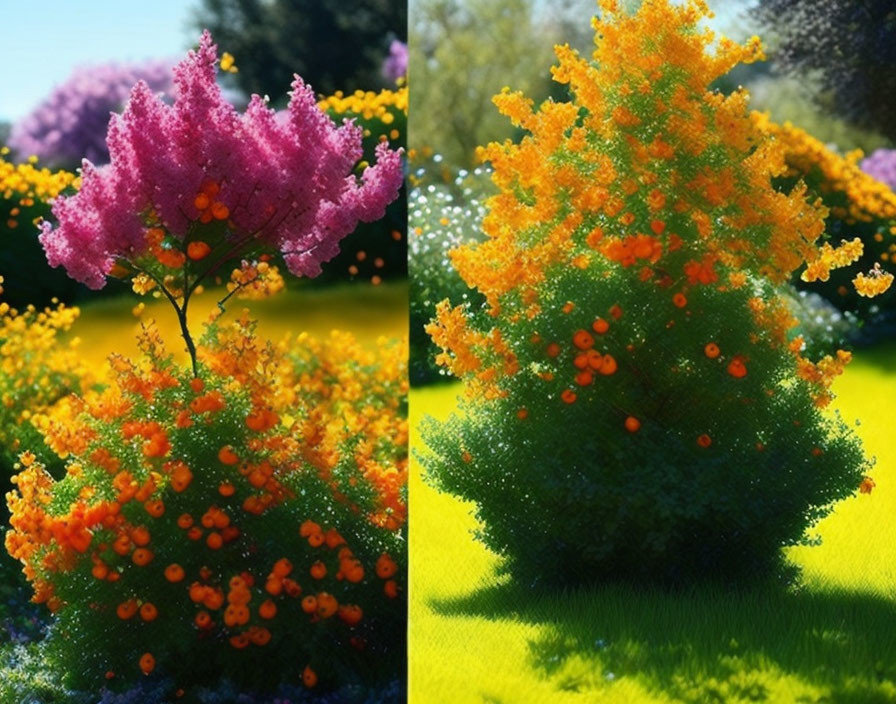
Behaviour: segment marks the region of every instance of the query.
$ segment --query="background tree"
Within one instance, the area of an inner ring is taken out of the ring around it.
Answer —
[[[414,87],[410,95],[416,135],[410,141],[417,147],[427,146],[443,155],[448,163],[464,166],[473,165],[475,146],[511,137],[515,130],[492,109],[491,98],[504,84],[522,90],[537,101],[548,97],[552,89],[549,73],[532,67],[549,66],[553,56],[552,46],[563,39],[577,46],[586,46],[591,40],[581,32],[580,23],[576,32],[568,34],[573,7],[579,16],[594,12],[594,3],[584,0],[564,0],[549,7],[532,0],[411,0],[411,73]]]
[[[235,56],[239,70],[232,78],[246,94],[269,95],[274,102],[285,102],[284,86],[291,84],[293,73],[298,73],[320,93],[374,89],[385,84],[380,68],[393,38],[404,39],[406,35],[407,8],[405,3],[388,0],[359,0],[350,4],[332,0],[202,0],[196,15],[196,27],[209,29],[223,48]]]
[[[896,138],[896,45],[892,40],[896,27],[896,6],[889,0],[831,0],[822,4],[812,0],[759,0],[753,12],[768,34],[777,38],[773,60],[784,72],[805,82],[807,74],[817,80],[814,96],[823,108],[836,113],[860,125],[878,130],[890,139]]]

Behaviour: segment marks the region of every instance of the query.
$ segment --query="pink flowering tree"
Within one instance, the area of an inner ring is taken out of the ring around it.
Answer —
[[[135,85],[123,114],[112,117],[107,137],[111,163],[100,168],[84,161],[82,187],[76,195],[55,200],[52,212],[59,224],[43,223],[40,238],[51,266],[63,266],[70,276],[96,290],[104,286],[108,276],[130,279],[138,293],[158,288],[173,305],[196,374],[196,350],[187,325],[187,308],[192,295],[226,266],[238,261],[247,274],[237,279],[225,299],[243,287],[253,285],[268,268],[257,264],[279,255],[292,275],[314,277],[321,272],[321,264],[338,254],[340,240],[353,231],[359,221],[370,222],[383,217],[387,205],[396,198],[403,179],[401,154],[380,143],[376,151],[376,162],[358,173],[357,165],[362,156],[362,130],[348,120],[339,127],[317,107],[313,89],[296,76],[286,117],[278,119],[263,99],[255,94],[243,114],[226,100],[215,80],[219,57],[207,30],[198,45],[174,70],[176,100],[169,106],[142,81]]]

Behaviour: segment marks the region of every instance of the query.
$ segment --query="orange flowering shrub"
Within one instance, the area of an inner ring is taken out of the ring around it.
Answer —
[[[36,595],[55,615],[50,652],[61,661],[70,686],[95,690],[106,683],[123,688],[138,678],[153,677],[182,689],[218,681],[222,673],[255,690],[269,690],[284,682],[322,688],[349,682],[374,683],[381,672],[393,678],[404,658],[406,476],[407,445],[405,348],[383,342],[376,351],[365,350],[343,333],[323,344],[304,336],[292,344],[260,345],[245,318],[230,328],[211,326],[199,351],[200,378],[171,360],[152,329],[142,335],[143,356],[137,363],[113,356],[108,387],[87,393],[41,419],[47,444],[68,460],[65,477],[54,481],[30,452],[23,453],[15,490],[7,496],[12,519],[5,546],[22,564]]]
[[[726,96],[709,89],[713,81],[739,63],[762,58],[758,38],[739,45],[699,28],[705,3],[647,0],[629,17],[610,0],[601,3],[593,63],[561,45],[552,76],[570,89],[570,101],[534,104],[505,88],[494,101],[525,134],[519,143],[489,144],[479,154],[493,166],[496,194],[482,223],[486,241],[456,248],[451,260],[463,279],[487,298],[483,309],[441,303],[428,332],[443,350],[439,361],[463,381],[466,393],[459,412],[442,425],[430,420],[423,429],[431,451],[423,460],[438,485],[476,503],[484,542],[507,558],[508,569],[527,581],[565,584],[625,576],[679,580],[710,575],[760,575],[780,569],[782,545],[797,543],[834,502],[857,491],[868,467],[856,438],[842,422],[823,413],[831,381],[849,360],[846,352],[811,361],[791,331],[795,321],[780,292],[795,271],[816,279],[855,260],[862,245],[824,241],[824,210],[799,184],[785,194],[772,186],[786,168],[781,145],[755,126],[742,89]]]

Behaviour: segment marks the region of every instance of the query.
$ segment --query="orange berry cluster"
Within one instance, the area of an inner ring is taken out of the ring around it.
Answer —
[[[220,186],[216,181],[208,180],[201,185],[200,190],[194,199],[193,204],[198,213],[198,219],[202,224],[207,224],[215,220],[221,221],[229,219],[230,214],[229,208],[222,202],[216,199],[216,197],[220,191]]]
[[[368,658],[383,652],[382,633],[403,622],[402,594],[407,429],[398,392],[405,388],[401,346],[379,353],[362,350],[343,334],[340,354],[327,356],[312,339],[299,359],[286,356],[296,345],[264,346],[256,341],[246,320],[228,329],[212,328],[202,347],[203,373],[196,379],[174,364],[151,329],[141,341],[146,357],[136,364],[115,358],[109,385],[48,418],[42,427],[51,446],[69,455],[66,476],[55,482],[30,453],[21,455],[22,468],[8,501],[12,517],[6,545],[34,586],[34,600],[45,604],[67,622],[65,647],[92,652],[83,665],[84,675],[126,681],[161,669],[176,680],[190,670],[176,641],[195,639],[197,657],[218,647],[253,658],[293,658],[279,673],[304,672],[303,681],[312,687],[320,676],[337,677],[338,648],[349,647]],[[276,644],[276,656],[259,654],[270,644]]]

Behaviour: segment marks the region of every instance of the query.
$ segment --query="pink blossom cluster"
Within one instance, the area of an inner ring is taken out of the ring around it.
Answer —
[[[338,254],[340,240],[353,231],[359,221],[369,222],[383,217],[387,205],[396,198],[404,177],[400,153],[381,143],[376,150],[376,163],[365,168],[359,179],[353,172],[362,154],[362,130],[349,121],[338,127],[317,106],[313,91],[296,75],[285,119],[278,119],[262,98],[254,96],[243,114],[225,99],[216,81],[217,51],[207,30],[198,45],[174,70],[175,102],[168,106],[143,81],[136,83],[123,114],[112,117],[108,137],[110,164],[98,168],[85,161],[81,191],[70,197],[57,199],[52,211],[59,224],[43,223],[40,238],[52,266],[64,266],[69,275],[93,288],[100,288],[118,258],[132,262],[147,250],[147,227],[161,227],[180,241],[190,241],[208,224],[200,208],[206,202],[198,195],[213,192],[218,213],[226,213],[227,236],[222,254],[235,256],[266,248],[278,248],[292,274],[311,277],[321,273],[320,265]]]

